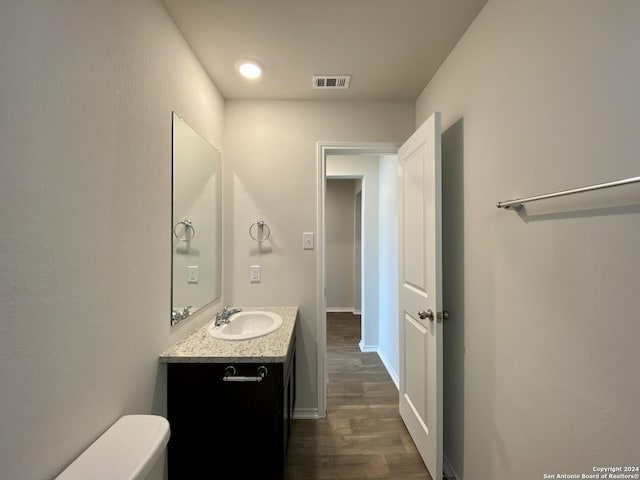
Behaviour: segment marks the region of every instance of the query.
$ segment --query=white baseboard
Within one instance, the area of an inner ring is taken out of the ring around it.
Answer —
[[[353,309],[353,314],[356,315],[361,315],[361,310],[359,309]]]
[[[354,313],[354,308],[352,307],[327,307],[326,310],[327,313]]]
[[[364,345],[362,341],[360,341],[359,344],[358,344],[361,351],[362,352],[377,352],[378,346],[376,345]]]
[[[446,455],[443,455],[443,477],[449,480],[462,480],[462,479],[453,468]]]
[[[293,418],[296,419],[311,420],[315,420],[321,418],[318,413],[318,408],[295,408],[293,412]]]
[[[399,377],[396,371],[392,367],[390,362],[386,356],[382,352],[380,349],[377,349],[377,353],[382,362],[390,376],[396,387],[399,391]]]

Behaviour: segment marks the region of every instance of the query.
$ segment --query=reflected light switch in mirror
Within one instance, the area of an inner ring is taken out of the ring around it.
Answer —
[[[188,283],[198,283],[199,279],[198,266],[188,266],[187,269],[187,279]]]

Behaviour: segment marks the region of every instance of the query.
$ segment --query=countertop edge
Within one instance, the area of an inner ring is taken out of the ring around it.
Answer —
[[[281,363],[285,361],[287,357],[266,356],[250,357],[234,357],[194,356],[190,357],[180,356],[165,356],[160,358],[160,363],[165,364],[180,364],[203,363]]]

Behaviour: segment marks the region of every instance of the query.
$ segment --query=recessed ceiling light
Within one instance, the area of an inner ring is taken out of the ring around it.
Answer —
[[[239,73],[246,78],[251,79],[255,79],[259,78],[262,74],[263,70],[263,66],[258,62],[254,60],[243,59],[237,61],[235,65]]]

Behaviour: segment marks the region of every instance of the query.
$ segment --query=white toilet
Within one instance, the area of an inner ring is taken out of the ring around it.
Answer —
[[[128,415],[122,417],[117,421],[58,476],[55,480],[144,480],[165,449],[170,435],[170,429],[168,421],[163,417],[152,415]]]

